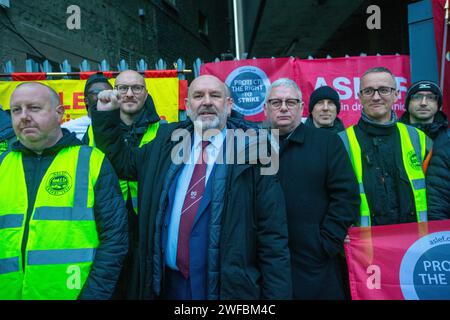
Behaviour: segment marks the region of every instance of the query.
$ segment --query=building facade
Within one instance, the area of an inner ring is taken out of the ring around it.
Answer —
[[[25,61],[30,58],[41,63],[46,59],[51,63],[53,71],[59,71],[59,64],[67,58],[72,67],[72,71],[78,71],[80,62],[86,59],[94,70],[98,70],[98,65],[104,58],[110,64],[111,70],[117,70],[117,64],[123,58],[131,68],[135,69],[137,60],[144,59],[150,69],[154,69],[155,63],[160,57],[169,64],[168,68],[174,68],[171,64],[180,58],[186,61],[188,69],[196,57],[208,62],[232,49],[232,22],[229,15],[230,1],[186,0],[132,0],[128,1],[108,0],[49,1],[43,0],[26,1],[22,0],[11,0],[8,7],[0,7],[0,25],[3,30],[0,34],[0,64],[11,61],[15,72],[25,71]]]

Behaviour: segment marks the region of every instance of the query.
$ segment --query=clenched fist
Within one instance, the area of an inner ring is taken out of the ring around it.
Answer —
[[[120,95],[118,91],[116,90],[104,90],[99,93],[98,96],[97,106],[97,110],[102,111],[109,111],[117,109],[119,109],[120,105]]]

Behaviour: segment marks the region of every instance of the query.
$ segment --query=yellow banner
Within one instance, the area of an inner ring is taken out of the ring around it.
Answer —
[[[169,122],[173,122],[178,121],[178,114],[179,90],[177,78],[146,78],[145,80],[148,92],[152,96],[158,115],[165,118]],[[87,114],[84,102],[84,89],[86,80],[46,80],[44,81],[37,81],[52,87],[60,96],[61,101],[66,110],[64,120],[65,121],[83,116]],[[0,104],[5,110],[10,108],[10,97],[16,86],[24,82],[20,81],[0,81]],[[112,86],[114,84],[115,79],[109,79]]]

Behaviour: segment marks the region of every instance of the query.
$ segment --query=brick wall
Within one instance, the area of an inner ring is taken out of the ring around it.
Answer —
[[[0,64],[12,59],[16,71],[25,71],[25,61],[28,55],[40,56],[42,54],[49,60],[60,63],[66,58],[74,68],[84,59],[88,60],[95,69],[102,59],[106,59],[115,70],[121,56],[127,56],[132,62],[144,57],[152,70],[157,59],[162,58],[168,62],[170,67],[177,58],[183,58],[190,69],[196,56],[208,62],[230,49],[228,1],[203,1],[177,0],[174,7],[165,0],[134,0],[129,1],[105,0],[73,0],[69,1],[55,0],[51,1],[39,0],[28,1],[22,0],[12,0],[10,8],[5,10],[20,34],[26,38],[40,53],[36,52],[17,35],[4,28],[1,24],[11,26],[3,10],[0,10]],[[81,30],[69,30],[66,26],[66,21],[69,16],[66,12],[68,6],[75,4],[81,8]],[[203,14],[208,22],[208,36],[199,34],[199,11]],[[139,18],[138,8],[144,9],[145,15]]]

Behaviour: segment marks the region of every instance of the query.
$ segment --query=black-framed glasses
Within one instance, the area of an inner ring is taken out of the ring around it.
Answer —
[[[425,98],[429,101],[436,102],[438,101],[438,95],[432,94],[425,94],[418,93],[410,95],[410,99],[413,101],[422,101],[424,97]]]
[[[365,97],[372,97],[377,91],[380,96],[387,96],[391,94],[391,93],[397,89],[390,87],[380,87],[376,89],[374,88],[369,87],[361,90],[360,89],[360,94]]]
[[[116,84],[115,89],[119,91],[120,94],[126,94],[131,87],[132,94],[141,94],[145,87],[142,85],[117,85]]]
[[[100,90],[95,90],[89,91],[87,92],[87,96],[96,97],[97,97],[100,92],[106,90],[104,89],[98,89]]]
[[[293,109],[297,107],[301,101],[300,99],[295,99],[291,98],[293,99],[270,99],[266,102],[268,102],[268,104],[271,108],[276,110],[281,108],[284,102],[288,109]]]

